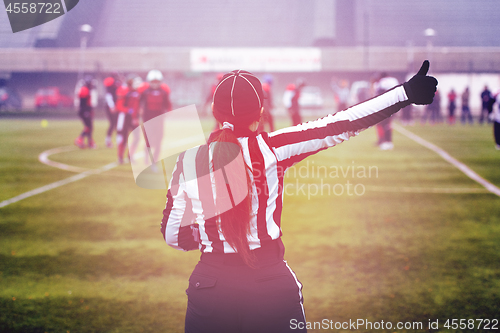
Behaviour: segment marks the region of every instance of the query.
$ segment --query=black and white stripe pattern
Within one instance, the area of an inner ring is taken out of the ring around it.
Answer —
[[[283,197],[283,183],[286,170],[294,164],[315,153],[338,144],[381,121],[409,104],[407,94],[402,86],[398,86],[381,95],[343,111],[317,120],[286,128],[268,134],[264,133],[254,136],[237,138],[242,146],[244,160],[251,169],[250,177],[253,183],[251,234],[248,238],[250,249],[260,248],[262,242],[281,238],[281,217]],[[209,150],[206,145],[191,149],[180,156],[172,178],[162,222],[162,229],[166,242],[173,247],[184,251],[199,248],[202,252],[235,253],[234,249],[226,242],[216,223],[216,217],[205,218],[204,212],[214,209],[214,192],[199,190],[211,187],[209,173]],[[199,230],[200,241],[196,242],[193,237]]]

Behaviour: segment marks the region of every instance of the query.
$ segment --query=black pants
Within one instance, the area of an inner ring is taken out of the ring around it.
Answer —
[[[108,129],[107,132],[107,136],[111,136],[113,132],[116,128],[116,126],[118,114],[117,112],[111,112],[111,111],[107,105],[105,108],[106,115],[108,119],[109,123]]]
[[[185,323],[185,333],[211,332],[216,333],[256,333],[306,332],[306,330],[292,329],[297,323],[305,323],[302,301],[301,285],[287,264],[277,252],[264,250],[259,254],[257,268],[251,268],[245,265],[237,254],[203,254],[200,261],[195,268],[189,280],[189,286],[186,292],[188,296],[188,304]]]
[[[462,106],[461,121],[464,125],[465,124],[467,120],[471,125],[473,123],[473,119],[471,114],[469,106],[465,105],[466,106]]]
[[[488,123],[492,122],[491,121],[490,119],[490,115],[492,112],[492,107],[484,106],[483,107],[480,114],[479,122],[482,124],[484,120],[484,118],[486,118]]]
[[[78,114],[78,115],[81,119],[84,125],[84,129],[81,134],[82,137],[87,135],[88,139],[92,137],[93,127],[93,117],[92,110],[80,110]]]
[[[494,133],[494,137],[496,145],[500,145],[500,123],[496,121],[494,121],[493,124],[494,124],[493,129]]]

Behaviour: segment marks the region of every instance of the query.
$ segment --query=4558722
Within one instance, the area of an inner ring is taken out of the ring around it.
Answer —
[[[451,329],[455,330],[458,329],[464,329],[470,330],[474,329],[489,330],[499,330],[499,319],[447,319],[443,327],[447,329]]]
[[[61,3],[46,3],[42,2],[34,3],[36,2],[20,3],[9,3],[6,9],[7,13],[22,14],[26,14],[30,13],[33,14],[37,13],[56,14],[63,14],[62,10]]]

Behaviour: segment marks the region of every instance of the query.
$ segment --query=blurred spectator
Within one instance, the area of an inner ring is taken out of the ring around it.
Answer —
[[[412,115],[413,109],[413,105],[411,104],[402,109],[401,120],[402,125],[413,125],[413,119]]]
[[[493,122],[493,128],[494,134],[495,146],[497,150],[500,150],[500,94],[499,92],[496,96],[496,101],[499,106],[496,110],[494,114],[490,115]]]
[[[7,107],[7,102],[9,98],[9,95],[7,91],[4,87],[0,87],[0,110]]]
[[[495,103],[495,100],[487,86],[485,86],[484,89],[481,94],[482,106],[482,107],[479,119],[479,123],[482,124],[484,120],[485,116],[489,124],[490,120],[490,116],[492,112],[493,108],[493,104]]]
[[[473,124],[473,120],[470,109],[469,104],[469,95],[470,95],[468,86],[466,87],[461,97],[461,105],[462,110],[461,117],[461,124],[465,124],[468,120],[469,124]]]
[[[441,114],[440,109],[440,94],[438,89],[435,94],[435,96],[431,104],[430,104],[426,106],[424,114],[421,119],[421,123],[423,126],[426,122],[429,117],[429,122],[432,126],[433,125],[437,122],[439,122],[441,117],[440,114]]]
[[[456,99],[456,94],[453,88],[452,88],[450,92],[448,94],[448,122],[451,126],[452,125],[455,123],[455,119]]]

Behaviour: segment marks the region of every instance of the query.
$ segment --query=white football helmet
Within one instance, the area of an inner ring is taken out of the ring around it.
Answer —
[[[155,81],[162,81],[163,79],[163,74],[158,70],[153,69],[148,72],[146,79],[148,82]]]

